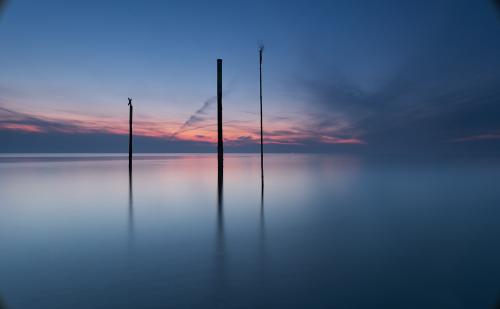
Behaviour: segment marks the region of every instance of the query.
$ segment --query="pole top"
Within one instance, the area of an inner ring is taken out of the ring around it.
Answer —
[[[222,59],[217,59],[217,63],[222,63]]]
[[[132,104],[132,98],[128,98],[128,102],[129,100],[128,105],[131,106]]]
[[[259,45],[259,54],[260,62],[262,65],[262,60],[263,56],[264,46],[262,42]]]

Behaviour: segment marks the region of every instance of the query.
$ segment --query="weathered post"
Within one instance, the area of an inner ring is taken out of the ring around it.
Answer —
[[[261,162],[261,181],[262,189],[263,191],[264,183],[264,177],[263,156],[263,122],[262,101],[262,69],[263,55],[263,51],[264,47],[262,45],[259,50],[259,56],[260,64],[259,68],[260,86],[260,140]]]
[[[223,127],[222,120],[223,122],[222,115],[222,59],[217,59],[217,109],[218,141],[217,147],[218,159],[218,176],[219,182],[222,182],[223,176],[223,130],[222,125]]]
[[[217,190],[218,196],[217,223],[217,270],[219,278],[224,278],[224,268],[225,264],[224,257],[224,220],[223,197],[223,135],[222,102],[222,59],[217,59],[217,142],[218,170],[218,183]]]
[[[129,112],[129,171],[133,170],[132,169],[132,139],[133,133],[132,129],[133,113],[132,99],[130,98],[128,98]]]

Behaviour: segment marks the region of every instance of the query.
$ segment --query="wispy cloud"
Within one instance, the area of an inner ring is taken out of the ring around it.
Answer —
[[[0,131],[13,131],[24,132],[28,134],[48,134],[53,133],[76,134],[100,134],[123,135],[128,134],[128,119],[120,119],[103,115],[98,116],[84,115],[69,111],[52,115],[42,115],[16,111],[14,108],[0,107]],[[341,119],[332,122],[335,117],[325,115],[311,114],[298,117],[286,115],[265,117],[264,143],[271,145],[307,145],[311,143],[330,144],[361,144],[365,143],[360,137],[349,133],[349,125]],[[214,117],[209,114],[210,107],[214,102],[214,98],[209,98],[198,110],[179,126],[179,121],[167,121],[139,114],[134,121],[134,135],[187,142],[195,142],[216,143],[216,123]],[[224,121],[224,139],[227,144],[235,147],[259,144],[260,133],[257,119],[253,120],[245,119],[234,119]]]
[[[29,133],[62,133],[73,134],[96,133],[119,134],[117,135],[128,134],[128,125],[125,119],[122,120],[111,117],[95,117],[78,114],[77,113],[54,116],[31,114],[23,112],[19,112],[11,108],[0,107],[0,130],[8,130],[21,131]],[[169,125],[168,123],[151,120],[138,119],[134,123],[134,134],[141,136],[160,137],[165,137],[170,134]]]
[[[171,138],[175,138],[178,134],[184,132],[190,128],[205,120],[205,116],[207,115],[207,112],[210,108],[216,101],[217,97],[216,98],[215,96],[208,99],[203,103],[202,107],[197,110],[190,116],[188,118],[172,135]]]
[[[0,0],[0,13],[3,13],[3,11],[7,3],[7,0]]]
[[[187,131],[192,131],[192,127],[200,126],[200,124],[205,122],[209,119],[210,115],[208,113],[217,100],[217,96],[212,96],[203,102],[202,106],[187,118],[182,124],[171,136],[172,139],[177,137],[180,134]],[[234,79],[229,84],[228,88],[222,92],[223,97],[227,97],[227,95],[231,93],[234,86]]]
[[[486,134],[473,135],[460,138],[453,139],[452,142],[460,143],[463,142],[472,142],[488,140],[500,140],[500,133],[484,133]]]
[[[315,117],[321,125],[314,126],[311,136],[328,130],[328,124],[335,126],[342,122],[346,124],[345,130],[337,133],[360,137],[358,141],[369,144],[370,148],[390,151],[398,149],[413,151],[438,151],[439,147],[450,147],[450,140],[458,142],[477,140],[494,140],[498,138],[497,134],[474,135],[474,132],[499,132],[500,103],[500,91],[498,87],[500,80],[500,74],[491,68],[491,63],[482,60],[479,47],[471,47],[468,58],[451,50],[455,44],[445,37],[438,47],[433,46],[421,51],[393,70],[385,73],[377,81],[377,85],[368,89],[355,79],[345,77],[336,70],[313,70],[317,76],[302,74],[290,88],[291,93],[305,95],[311,106],[337,117]],[[323,67],[336,67],[331,62]],[[325,141],[334,139],[326,138]]]

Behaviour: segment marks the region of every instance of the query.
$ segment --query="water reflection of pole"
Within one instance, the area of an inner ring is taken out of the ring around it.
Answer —
[[[132,174],[132,170],[130,167],[129,172],[129,199],[128,220],[128,227],[129,239],[130,243],[133,239],[134,229],[134,221],[133,192],[133,183]]]
[[[261,229],[262,231],[262,228],[264,220],[264,188],[262,185],[261,189],[261,193],[260,208],[260,215]]]
[[[225,297],[226,288],[225,287],[225,246],[224,223],[224,206],[223,187],[223,183],[222,178],[219,178],[217,192],[217,209],[215,249],[215,274],[214,272],[215,280],[215,291],[217,299],[217,302],[222,302]]]
[[[264,186],[262,186],[261,189],[260,217],[259,224],[260,222],[259,229],[259,243],[260,253],[261,267],[263,271],[265,267],[264,268],[266,257],[266,228],[265,217],[264,196]]]
[[[223,188],[223,183],[221,179],[219,180],[218,187],[217,209],[217,246],[218,252],[221,256],[223,255],[224,243],[224,221]]]
[[[265,295],[267,292],[266,290],[269,285],[267,273],[268,268],[267,265],[267,250],[266,227],[265,215],[264,194],[264,188],[262,185],[261,190],[260,205],[259,228],[258,240],[257,251],[257,259],[256,280],[256,284],[259,288],[261,295]],[[256,307],[264,307],[265,301],[266,300],[260,299]]]

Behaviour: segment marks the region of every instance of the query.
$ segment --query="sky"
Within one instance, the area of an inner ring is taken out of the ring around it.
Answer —
[[[224,138],[226,151],[243,152],[259,151],[259,44],[264,43],[263,84],[264,134],[265,150],[272,152],[330,152],[392,155],[455,154],[495,155],[500,153],[500,13],[492,0],[449,0],[417,1],[395,0],[264,1],[44,0],[10,0],[0,6],[0,152],[127,152],[128,97],[133,98],[135,147],[136,152],[208,152],[216,150],[216,58],[223,59],[223,86]]]

